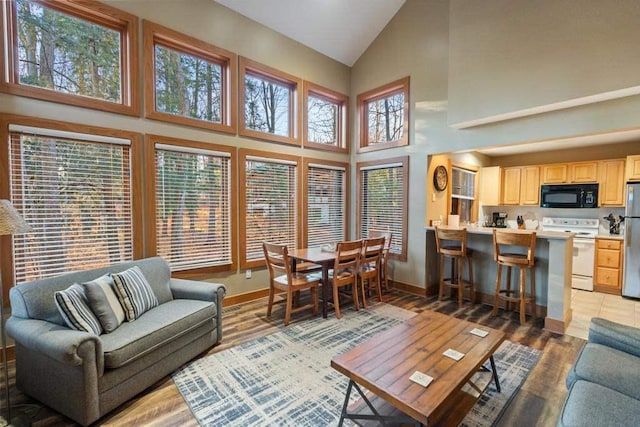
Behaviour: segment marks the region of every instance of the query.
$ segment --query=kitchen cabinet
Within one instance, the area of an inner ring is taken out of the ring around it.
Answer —
[[[520,205],[521,177],[521,167],[511,167],[509,168],[504,168],[502,176],[502,191],[503,195],[502,202],[503,205]]]
[[[540,182],[540,168],[536,166],[521,167],[521,180],[520,203],[522,205],[539,205],[540,187],[539,180]]]
[[[625,183],[624,174],[626,161],[623,159],[600,161],[599,195],[599,206],[603,207],[608,206],[623,206],[625,202],[624,193],[625,195]]]
[[[632,155],[627,157],[626,165],[627,175],[628,173],[627,180],[632,181],[640,181],[640,155]]]
[[[592,161],[594,162],[578,162],[569,164],[569,182],[576,183],[592,183],[598,181],[598,162]]]
[[[623,255],[622,251],[623,241],[618,239],[596,238],[594,270],[594,291],[621,295],[622,263],[622,259]]]
[[[568,182],[568,172],[569,168],[567,163],[563,163],[561,164],[551,164],[542,166],[542,175],[541,184],[559,184]]]
[[[492,167],[483,167],[480,171],[480,186],[479,197],[483,206],[497,206],[501,204],[501,191],[502,187],[501,182],[501,174],[502,168],[498,166]]]

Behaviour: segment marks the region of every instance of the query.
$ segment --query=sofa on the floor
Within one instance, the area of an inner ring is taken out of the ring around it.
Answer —
[[[590,325],[588,342],[583,348],[568,375],[566,381],[569,391],[564,403],[558,422],[558,426],[637,426],[640,422],[640,329],[616,323],[600,318],[592,318]]]
[[[90,424],[219,342],[222,337],[222,301],[225,295],[224,285],[171,278],[168,263],[161,258],[155,257],[92,270],[77,272],[18,285],[10,290],[12,313],[6,324],[7,332],[15,340],[16,374],[17,388],[77,422],[84,425]],[[54,293],[67,288],[74,283],[86,283],[110,273],[122,272],[134,266],[139,267],[156,297],[158,305],[148,310],[132,321],[125,321],[109,333],[96,334],[72,329],[67,326],[54,301]]]

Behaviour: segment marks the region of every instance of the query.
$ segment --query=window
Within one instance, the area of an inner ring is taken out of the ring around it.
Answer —
[[[264,266],[264,258],[262,246],[262,241],[267,241],[288,246],[290,250],[299,247],[299,207],[298,196],[300,192],[300,184],[298,178],[299,157],[279,155],[269,153],[240,149],[240,164],[244,166],[243,176],[240,180],[240,231],[244,234],[241,238],[241,268]]]
[[[137,95],[138,33],[138,22],[136,17],[100,3],[53,0],[42,2],[17,0],[4,2],[0,10],[3,14],[3,20],[6,51],[3,60],[7,62],[3,67],[6,73],[1,87],[4,92],[96,109],[133,115],[139,115],[139,100]]]
[[[302,81],[298,78],[242,57],[240,57],[240,96],[243,101],[243,105],[240,109],[240,135],[294,145],[300,145],[300,127],[298,122],[300,118],[299,110],[300,106],[299,97],[299,91],[302,86]]]
[[[304,107],[305,113],[304,146],[318,149],[343,152],[348,153],[348,123],[347,119],[348,109],[348,97],[341,94],[305,81],[304,86]]]
[[[477,215],[475,211],[476,185],[476,172],[458,167],[452,166],[452,173],[451,198],[451,206],[450,213],[460,215],[460,222],[473,222]]]
[[[146,135],[148,151],[153,153],[155,177],[147,180],[155,182],[154,189],[147,194],[151,199],[148,206],[154,211],[155,223],[155,232],[154,241],[155,254],[167,259],[173,271],[198,270],[199,273],[229,268],[234,263],[232,238],[233,222],[232,208],[233,204],[232,195],[236,193],[232,189],[232,169],[234,149],[209,144],[178,140],[159,136]]]
[[[236,134],[236,55],[230,52],[148,21],[144,21],[145,80],[155,83],[145,85],[145,117],[191,126]]]
[[[141,256],[141,245],[133,243],[141,237],[134,234],[138,231],[135,213],[140,211],[134,206],[135,178],[131,176],[134,145],[139,137],[121,132],[98,133],[98,128],[76,127],[80,133],[68,132],[69,124],[56,127],[38,128],[33,126],[47,124],[47,120],[31,119],[25,125],[12,123],[9,127],[10,137],[9,167],[10,173],[10,197],[16,207],[34,230],[30,233],[13,236],[13,264],[16,284],[69,272],[105,266],[118,262],[128,261]]]
[[[357,99],[360,121],[360,152],[400,146],[408,145],[409,87],[409,77],[402,79],[359,95]]]
[[[403,261],[407,260],[407,246],[408,180],[408,156],[371,162],[357,163],[358,211],[356,216],[359,238],[369,238],[369,230],[383,230],[392,232],[391,255],[397,257]]]
[[[347,226],[348,214],[347,208],[348,192],[348,164],[343,163],[323,161],[314,159],[304,159],[304,167],[306,188],[304,194],[303,204],[304,210],[304,217],[303,221],[306,225],[303,238],[306,247],[314,247],[346,240],[348,236]]]

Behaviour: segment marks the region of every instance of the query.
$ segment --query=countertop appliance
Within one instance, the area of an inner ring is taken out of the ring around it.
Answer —
[[[573,252],[572,288],[593,291],[593,282],[595,247],[595,239],[598,234],[599,226],[599,218],[574,218],[544,217],[542,221],[542,231],[563,231],[576,233],[574,237]]]
[[[504,212],[493,212],[492,215],[492,226],[498,228],[506,228],[507,226],[506,221],[508,214]]]
[[[640,183],[628,183],[626,187],[626,203],[624,221],[624,261],[622,287],[622,295],[630,297],[640,298]]]
[[[541,188],[540,206],[544,208],[596,208],[598,201],[598,184],[570,184],[568,185],[563,184],[559,185],[542,185]]]

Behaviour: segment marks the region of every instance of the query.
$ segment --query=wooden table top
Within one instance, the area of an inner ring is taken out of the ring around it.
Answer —
[[[347,352],[332,359],[331,366],[409,416],[427,425],[449,417],[449,412],[465,398],[472,407],[479,395],[472,399],[460,395],[462,389],[505,339],[503,332],[435,312],[425,311],[395,327],[378,335]],[[408,379],[417,370],[434,378],[430,385],[426,388]],[[456,361],[441,354],[450,348],[466,354],[461,360]],[[490,332],[484,339],[469,333],[474,327]],[[471,407],[466,404],[463,416]]]
[[[305,261],[320,264],[331,261],[334,261],[336,257],[336,251],[324,251],[319,247],[315,247],[313,248],[304,248],[291,250],[288,255],[293,258],[299,259]]]

